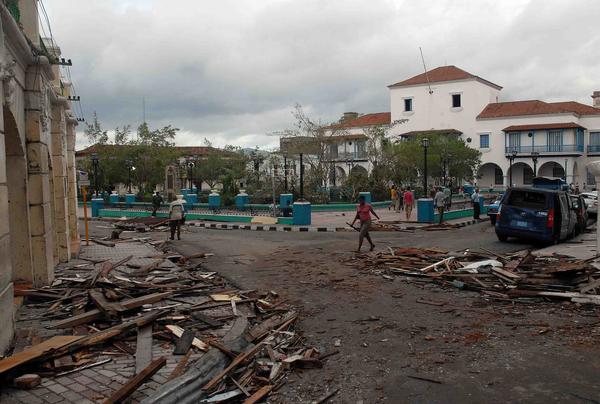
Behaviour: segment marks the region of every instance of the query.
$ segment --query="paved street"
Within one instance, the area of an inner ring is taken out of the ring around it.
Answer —
[[[325,351],[340,349],[339,354],[332,357],[321,372],[306,371],[301,377],[295,376],[279,391],[274,402],[308,402],[321,394],[328,388],[341,388],[334,402],[453,402],[592,402],[600,396],[600,389],[595,382],[600,365],[595,339],[599,331],[596,312],[567,303],[543,303],[521,304],[483,299],[476,293],[447,289],[399,276],[392,281],[360,271],[342,261],[352,256],[356,240],[356,233],[273,233],[195,229],[173,244],[184,254],[205,251],[215,253],[206,265],[208,269],[218,271],[242,288],[273,289],[302,308],[303,319],[300,325],[305,337]],[[460,229],[440,232],[390,233],[374,233],[374,239],[378,247],[397,246],[439,247],[448,249],[485,248],[501,253],[531,247],[520,243],[498,243],[489,222]],[[420,298],[438,302],[438,306],[417,303]],[[440,384],[407,377],[418,376],[438,380]],[[340,343],[339,349],[333,344],[337,339]]]

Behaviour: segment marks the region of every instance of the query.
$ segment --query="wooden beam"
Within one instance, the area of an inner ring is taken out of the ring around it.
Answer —
[[[83,324],[85,324],[102,318],[102,313],[99,309],[94,309],[76,316],[70,317],[64,320],[58,321],[51,325],[49,328],[53,329],[60,328],[68,328]],[[164,292],[160,293],[156,293],[122,301],[120,304],[128,310],[131,310],[142,306],[145,304],[151,304],[159,301],[171,295],[171,292]]]
[[[254,404],[258,402],[271,392],[270,391],[274,388],[274,385],[266,385],[264,386],[258,390],[244,401],[244,404]]]
[[[104,404],[112,404],[121,403],[132,394],[144,383],[166,364],[166,357],[162,357],[152,362],[142,371],[137,374],[124,385],[112,394],[109,398],[104,401]]]
[[[193,331],[189,330],[184,330],[183,334],[179,338],[176,342],[175,349],[174,347],[173,355],[185,355],[190,349],[192,345],[195,335]]]
[[[238,366],[243,362],[249,358],[253,357],[264,345],[260,343],[248,349],[244,352],[239,355],[233,360],[231,364],[217,375],[210,381],[201,388],[204,390],[210,390],[214,388],[221,380],[227,376]]]

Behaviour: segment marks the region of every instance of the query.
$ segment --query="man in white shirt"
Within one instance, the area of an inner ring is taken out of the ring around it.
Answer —
[[[434,203],[436,208],[437,208],[439,216],[439,224],[443,224],[443,218],[446,202],[446,194],[443,192],[442,187],[438,187],[436,193],[434,197]]]
[[[479,220],[480,218],[480,213],[481,209],[480,202],[480,195],[479,190],[477,187],[471,196],[471,198],[473,205],[474,220]]]
[[[169,207],[169,222],[171,237],[169,239],[174,240],[175,232],[177,232],[177,239],[181,240],[180,236],[181,226],[184,220],[185,216],[185,208],[184,204],[183,195],[177,195],[177,199],[172,202]]]

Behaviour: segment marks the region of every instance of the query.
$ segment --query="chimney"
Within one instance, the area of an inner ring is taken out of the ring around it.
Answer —
[[[598,108],[600,108],[600,91],[594,91],[591,97],[593,100],[593,107]]]
[[[356,112],[344,112],[342,117],[340,120],[341,123],[345,122],[358,118],[358,113]]]

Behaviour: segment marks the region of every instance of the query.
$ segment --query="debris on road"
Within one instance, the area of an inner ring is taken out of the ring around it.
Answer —
[[[479,252],[468,251],[451,253],[438,249],[416,248],[389,248],[387,252],[367,253],[358,254],[346,263],[385,277],[393,275],[422,278],[445,285],[453,286],[462,289],[477,291],[488,297],[496,299],[511,299],[532,298],[558,300],[569,300],[576,303],[583,303],[600,305],[600,270],[591,264],[596,258],[582,260],[555,254],[551,256],[534,256],[528,251],[511,254],[501,255],[489,251]],[[422,300],[420,303],[431,304]]]
[[[110,259],[89,258],[85,265],[75,261],[58,270],[56,280],[51,286],[42,288],[19,285],[15,294],[25,300],[23,310],[35,309],[42,326],[54,335],[44,341],[35,335],[22,342],[12,355],[0,360],[1,387],[35,388],[43,378],[54,378],[110,364],[113,357],[135,357],[131,367],[133,378],[121,380],[121,388],[98,392],[105,403],[121,402],[134,394],[169,362],[178,364],[157,380],[173,383],[192,366],[214,351],[224,354],[232,362],[199,390],[206,402],[220,402],[217,396],[242,398],[249,402],[259,402],[285,382],[288,373],[297,369],[319,368],[323,366],[324,353],[304,345],[304,338],[294,330],[298,313],[273,291],[265,292],[238,290],[214,272],[207,272],[198,259],[213,256],[203,252],[185,256],[171,252],[165,242],[152,243],[162,248],[157,252],[147,241],[119,239],[109,242],[101,242],[89,247],[115,257]],[[245,338],[248,348],[242,352],[235,351],[223,338],[241,317],[247,326],[240,331],[239,338]],[[145,255],[135,256],[129,251],[139,245],[145,246]]]

